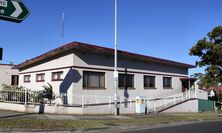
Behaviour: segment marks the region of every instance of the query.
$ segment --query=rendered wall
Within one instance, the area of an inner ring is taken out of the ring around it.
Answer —
[[[121,98],[124,99],[124,97],[135,100],[136,95],[137,96],[160,97],[170,96],[169,95],[177,94],[182,92],[182,85],[180,80],[181,76],[187,76],[187,69],[170,66],[163,65],[155,63],[137,61],[133,60],[120,58],[118,62],[119,64],[117,69],[122,70],[118,72],[121,73],[134,74],[134,89],[123,90],[119,89],[118,93]],[[73,89],[74,94],[93,95],[110,96],[114,96],[114,87],[113,82],[114,84],[113,73],[113,58],[110,56],[89,53],[83,52],[75,52],[74,57],[74,65],[73,69],[76,70],[76,75],[82,75],[84,71],[92,71],[105,72],[105,90],[85,90],[81,87],[83,87],[83,82],[81,77],[78,82],[74,83],[74,91]],[[151,75],[156,76],[156,89],[144,89],[144,85],[143,81],[144,75]],[[163,76],[168,76],[172,77],[172,89],[163,89]],[[149,72],[151,74],[145,74]],[[92,102],[93,99],[89,100]],[[77,100],[72,100],[75,101]]]
[[[19,71],[16,69],[12,69],[13,66],[9,65],[1,65],[0,63],[0,90],[2,88],[2,84],[12,85],[11,84],[11,76],[14,75],[18,75]]]
[[[19,72],[19,86],[23,86],[28,89],[35,90],[41,90],[45,89],[42,87],[48,84],[46,83],[50,83],[53,87],[53,90],[56,96],[60,96],[60,92],[69,94],[68,95],[67,97],[69,103],[72,103],[73,83],[71,80],[72,80],[74,75],[71,73],[73,73],[72,70],[70,71],[71,68],[63,68],[65,67],[72,66],[73,64],[73,54],[68,53],[61,56],[56,57],[50,60],[45,61],[31,67],[23,70]],[[63,81],[52,81],[52,72],[57,72],[59,71],[63,71]],[[36,82],[36,74],[40,74],[43,73],[45,74],[45,81],[43,82]],[[31,82],[25,83],[24,80],[24,75],[31,75]],[[60,68],[58,69],[54,69],[55,68]],[[53,70],[49,70],[49,69],[53,69]]]
[[[39,90],[43,89],[42,85],[47,85],[47,82],[53,86],[55,94],[58,96],[61,90],[67,92],[68,96],[68,104],[81,104],[82,100],[81,95],[89,95],[102,96],[113,97],[114,93],[113,78],[113,57],[105,55],[98,54],[94,54],[87,52],[72,51],[75,53],[65,53],[62,55],[43,61],[28,68],[20,70],[19,85],[34,90]],[[134,75],[134,90],[118,90],[118,94],[122,99],[127,98],[134,100],[136,96],[161,97],[167,96],[175,94],[181,93],[182,89],[182,85],[180,79],[182,77],[186,77],[188,70],[185,68],[181,68],[173,66],[163,65],[157,63],[145,62],[140,61],[131,59],[119,58],[118,65],[118,69],[121,70],[120,73],[126,73]],[[84,90],[83,87],[83,80],[82,82],[83,71],[94,71],[105,72],[105,90]],[[144,75],[151,75],[156,76],[156,89],[144,89],[143,84],[143,79]],[[51,73],[56,71],[63,71],[64,77],[64,81],[51,81]],[[172,77],[172,89],[163,89],[163,76]],[[36,82],[36,74],[40,73],[45,73],[45,82]],[[93,102],[91,103],[96,103],[97,98],[90,98],[84,97],[84,103]],[[31,75],[31,83],[24,83],[24,75]],[[107,99],[103,101],[99,98],[99,102],[107,102]]]
[[[163,113],[176,112],[198,112],[198,99],[194,100],[190,100],[184,103],[178,105],[167,110],[163,111]]]

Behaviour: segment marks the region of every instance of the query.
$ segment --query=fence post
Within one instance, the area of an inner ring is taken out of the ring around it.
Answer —
[[[174,94],[174,105],[176,102],[176,96]]]
[[[189,91],[189,98],[191,98],[191,91],[189,89],[188,93]]]
[[[111,99],[109,95],[109,107],[111,107]]]
[[[132,100],[131,99],[129,100],[130,104],[131,105],[129,105],[131,109],[132,107]]]
[[[182,94],[182,102],[184,99],[184,94]]]
[[[157,109],[155,101],[154,104],[154,111],[157,112]]]
[[[25,88],[25,105],[27,105],[27,88]]]
[[[194,96],[195,94],[195,98],[197,98],[197,92],[195,90],[194,94],[195,92]]]
[[[164,104],[166,109],[166,99],[164,99]]]
[[[82,108],[84,108],[84,95],[82,95]]]

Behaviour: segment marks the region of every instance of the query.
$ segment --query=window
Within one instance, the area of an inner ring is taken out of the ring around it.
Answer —
[[[12,75],[11,78],[11,85],[18,85],[19,77],[18,75]]]
[[[163,77],[163,87],[166,88],[172,88],[172,78],[170,77]]]
[[[121,88],[134,88],[134,75],[128,74],[119,74],[119,83],[118,81],[119,85],[117,85]]]
[[[63,77],[63,72],[61,71],[57,72],[52,72],[52,81],[62,81],[63,80],[62,75]]]
[[[155,88],[155,76],[144,76],[144,88],[148,89],[151,88]]]
[[[31,81],[31,75],[24,75],[24,82],[26,82],[26,83]]]
[[[45,80],[45,74],[44,73],[42,74],[37,74],[36,77],[36,82],[44,82]]]
[[[100,89],[105,89],[105,73],[103,72],[97,72],[83,71],[83,86],[84,88],[88,88],[93,89],[93,88]]]

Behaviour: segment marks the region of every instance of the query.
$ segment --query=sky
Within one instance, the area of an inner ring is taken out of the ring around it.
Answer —
[[[222,1],[220,0],[118,0],[118,49],[130,52],[152,56],[190,64],[194,64],[199,59],[196,57],[189,56],[189,49],[205,36],[214,27],[222,24],[222,7],[221,9]],[[23,1],[29,9],[31,13],[22,23],[14,23],[0,20],[0,47],[4,48],[3,60],[2,63],[8,63],[12,62],[17,64],[49,51],[64,44],[76,41],[113,48],[114,46],[114,0],[23,0]],[[62,13],[65,13],[65,18],[64,39],[61,38]],[[203,69],[197,68],[189,71],[190,75],[196,72],[203,72]]]

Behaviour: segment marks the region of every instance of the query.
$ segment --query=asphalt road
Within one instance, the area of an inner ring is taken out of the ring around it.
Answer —
[[[206,122],[194,123],[190,124],[180,125],[165,127],[160,127],[148,129],[140,129],[132,131],[127,131],[127,133],[134,133],[132,132],[141,133],[222,133],[222,121],[212,121],[210,122]]]

